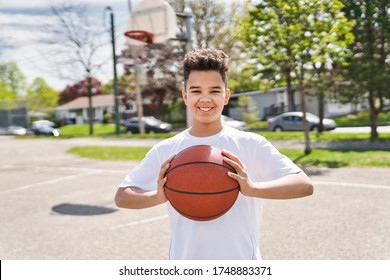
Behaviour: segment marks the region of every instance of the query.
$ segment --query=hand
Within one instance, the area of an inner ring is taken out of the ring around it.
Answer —
[[[227,172],[228,176],[235,180],[239,183],[240,190],[242,194],[247,196],[251,196],[251,192],[253,188],[253,184],[251,180],[250,180],[246,169],[244,165],[239,159],[239,158],[232,153],[226,150],[222,150],[222,153],[224,161],[233,167],[236,171],[236,173],[232,172]]]
[[[160,173],[159,174],[157,184],[158,182],[158,187],[156,196],[159,203],[160,204],[165,203],[167,200],[164,189],[165,184],[167,180],[167,179],[165,176],[165,174],[168,169],[170,165],[170,163],[173,158],[173,156],[171,157],[161,165]]]

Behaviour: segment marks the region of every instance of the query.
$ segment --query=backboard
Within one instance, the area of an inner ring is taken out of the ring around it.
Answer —
[[[172,7],[168,3],[163,0],[141,0],[131,12],[129,18],[127,31],[145,31],[153,35],[152,43],[163,43],[168,39],[176,37],[176,14]],[[130,45],[141,45],[146,43],[150,43],[150,40],[144,42],[127,37],[127,40]]]

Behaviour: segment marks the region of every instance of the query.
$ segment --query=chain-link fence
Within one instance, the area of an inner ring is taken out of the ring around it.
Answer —
[[[18,100],[0,99],[0,128],[6,128],[10,126],[21,126],[27,128],[28,126],[28,112],[26,104],[24,100]]]

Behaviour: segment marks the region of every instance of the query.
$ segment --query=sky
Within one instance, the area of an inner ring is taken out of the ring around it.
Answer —
[[[6,0],[0,0],[0,31],[2,36],[10,46],[0,51],[0,61],[11,61],[16,62],[19,68],[26,77],[29,84],[37,77],[43,77],[50,86],[58,90],[62,90],[66,85],[75,83],[75,81],[64,79],[60,79],[48,69],[44,51],[47,46],[42,43],[41,39],[48,35],[45,31],[45,26],[54,22],[54,18],[49,9],[50,4],[58,3],[58,0],[18,0],[14,1]],[[75,4],[86,4],[87,10],[87,14],[97,29],[108,29],[110,26],[109,12],[104,19],[103,14],[104,10],[107,6],[111,7],[114,13],[116,45],[116,53],[119,54],[121,49],[126,48],[126,40],[123,34],[126,30],[129,16],[129,5],[128,0],[70,0]],[[106,36],[107,46],[102,48],[100,56],[105,60],[104,65],[101,70],[97,73],[96,77],[104,83],[113,78],[112,46],[110,40],[110,34],[107,30],[107,33],[101,35]],[[132,0],[132,8],[137,5],[138,0]],[[117,67],[119,73],[121,67],[119,64]]]

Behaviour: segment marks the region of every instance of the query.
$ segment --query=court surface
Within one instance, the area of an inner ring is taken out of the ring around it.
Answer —
[[[113,200],[118,185],[130,169],[136,166],[136,162],[107,162],[80,158],[66,153],[67,148],[80,145],[137,145],[152,146],[157,140],[120,140],[86,139],[51,140],[46,138],[22,140],[3,135],[0,139],[0,220],[2,227],[0,234],[0,259],[94,259],[140,259],[166,259],[169,246],[169,233],[167,213],[164,205],[142,210],[127,210],[115,208]],[[264,204],[260,243],[263,258],[285,260],[289,259],[300,260],[346,259],[351,260],[390,259],[390,241],[388,237],[390,230],[390,169],[372,168],[339,168],[335,169],[313,169],[307,170],[315,185],[314,196],[293,200],[267,200]]]

